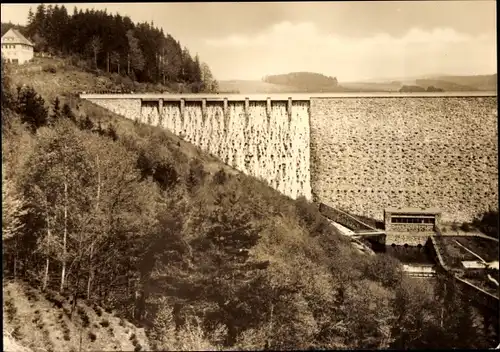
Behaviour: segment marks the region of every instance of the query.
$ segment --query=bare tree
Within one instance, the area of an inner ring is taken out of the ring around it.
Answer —
[[[88,45],[89,45],[89,49],[93,55],[94,65],[97,70],[97,55],[101,52],[102,48],[102,43],[101,39],[97,36],[94,36],[90,41]]]

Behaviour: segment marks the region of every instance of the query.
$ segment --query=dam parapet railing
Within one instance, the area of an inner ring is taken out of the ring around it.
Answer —
[[[342,225],[350,229],[355,232],[381,232],[381,231],[361,221],[355,217],[339,209],[334,208],[323,203],[319,203],[319,212],[329,219]]]
[[[162,99],[167,100],[192,100],[196,101],[205,100],[215,101],[219,100],[240,101],[248,100],[253,101],[265,101],[269,99],[275,101],[285,101],[290,99],[296,101],[308,101],[312,99],[353,98],[398,98],[411,97],[415,98],[424,97],[497,97],[497,91],[454,92],[420,92],[410,93],[388,92],[370,92],[358,93],[354,92],[340,93],[261,93],[254,94],[198,93],[182,93],[178,94],[162,93],[130,93],[111,91],[91,91],[89,92],[80,92],[80,97],[86,99],[133,99],[156,100]]]

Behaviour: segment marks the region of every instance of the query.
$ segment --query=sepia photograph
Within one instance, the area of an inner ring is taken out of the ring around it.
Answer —
[[[496,0],[394,1],[364,1],[1,3],[1,57],[3,350],[9,352],[156,351],[499,349],[499,218]]]

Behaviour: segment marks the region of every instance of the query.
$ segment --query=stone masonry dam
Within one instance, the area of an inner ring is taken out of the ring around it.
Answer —
[[[218,158],[225,163],[246,174],[261,179],[280,192],[292,198],[303,196],[355,214],[382,220],[384,207],[398,207],[441,208],[443,221],[469,221],[480,212],[498,208],[498,158],[497,101],[496,93],[475,92],[463,94],[446,93],[292,94],[253,95],[183,94],[81,94],[82,98],[129,119],[164,128]]]

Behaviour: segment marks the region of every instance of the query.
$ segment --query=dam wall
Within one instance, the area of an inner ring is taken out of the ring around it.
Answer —
[[[442,209],[442,221],[468,221],[481,212],[498,208],[498,164],[497,95],[479,92],[471,94],[428,93],[414,94],[335,94],[249,95],[206,95],[130,94],[116,95],[82,94],[83,98],[130,119],[167,129],[244,173],[259,178],[284,194],[293,198],[303,195],[307,198],[350,213],[382,220],[384,207],[413,207]]]
[[[194,99],[123,98],[115,97],[107,98],[99,97],[95,98],[87,97],[90,101],[126,118],[166,129],[221,160],[239,171],[267,182],[273,188],[294,199],[302,195],[311,201],[310,160],[309,101],[285,99],[273,100],[265,98],[245,99]]]
[[[469,221],[479,212],[498,207],[498,166],[497,97],[447,97],[431,96],[427,97],[363,97],[319,99],[311,99],[311,176],[313,192],[316,199],[352,213],[382,220],[384,207],[405,207],[438,208],[443,211],[442,221]]]

